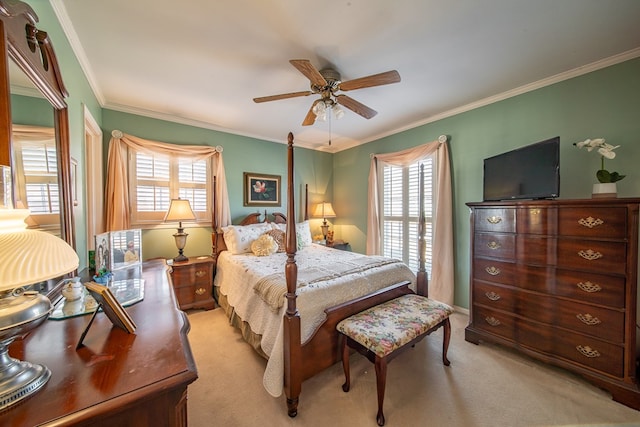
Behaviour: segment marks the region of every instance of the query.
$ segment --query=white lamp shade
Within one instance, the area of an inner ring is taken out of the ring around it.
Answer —
[[[315,217],[330,218],[336,217],[335,211],[334,211],[331,203],[327,202],[322,202],[317,205],[314,214]]]
[[[164,219],[165,222],[169,222],[188,221],[193,220],[196,218],[194,213],[190,205],[189,200],[183,199],[172,199],[169,209]]]
[[[77,269],[79,263],[79,259],[74,249],[63,240],[51,234],[41,231],[26,229],[25,218],[29,215],[29,211],[24,209],[0,209],[0,263],[3,267],[0,271],[0,291],[11,290],[18,287],[33,284],[63,275]]]

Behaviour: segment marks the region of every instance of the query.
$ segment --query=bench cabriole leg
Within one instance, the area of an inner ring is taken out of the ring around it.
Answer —
[[[349,351],[347,345],[347,339],[346,335],[341,337],[342,342],[341,347],[342,345],[342,360],[343,368],[345,376],[345,382],[342,387],[344,392],[348,392],[350,389],[350,378],[349,355]]]
[[[447,318],[442,322],[444,323],[443,330],[443,362],[445,366],[449,366],[450,362],[447,357],[448,348],[450,340],[451,330],[449,318]]]
[[[377,356],[375,358],[375,367],[377,387],[378,404],[377,421],[378,426],[384,426],[385,422],[383,411],[384,393],[385,395],[386,382],[387,362],[386,358]]]

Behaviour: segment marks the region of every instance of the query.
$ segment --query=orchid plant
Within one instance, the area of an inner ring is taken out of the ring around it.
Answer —
[[[601,155],[601,168],[597,171],[596,176],[600,183],[614,183],[623,179],[627,175],[621,175],[617,172],[610,172],[604,168],[604,162],[605,158],[610,160],[615,158],[616,153],[613,151],[621,146],[614,146],[607,144],[603,138],[599,138],[595,139],[589,139],[573,144],[579,148],[586,147],[587,151],[591,152],[592,150],[597,149],[597,153]]]

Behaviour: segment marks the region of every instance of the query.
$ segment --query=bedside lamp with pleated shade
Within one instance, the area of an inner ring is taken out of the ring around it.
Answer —
[[[169,209],[164,219],[164,222],[179,222],[179,226],[176,233],[173,235],[179,252],[179,255],[173,259],[176,262],[189,260],[183,253],[184,248],[186,245],[188,234],[183,232],[182,221],[192,221],[196,219],[195,215],[188,200],[179,198],[177,199],[172,199]]]
[[[313,215],[316,217],[323,217],[323,223],[321,226],[323,236],[326,241],[329,227],[326,218],[332,218],[337,217],[331,203],[329,202],[322,202],[317,205]]]
[[[32,395],[45,385],[52,373],[46,366],[16,359],[8,355],[8,347],[16,338],[24,335],[36,328],[46,320],[52,308],[50,300],[45,296],[35,291],[25,289],[25,287],[64,275],[78,268],[79,259],[74,249],[63,240],[51,234],[41,231],[27,229],[25,221],[29,214],[27,209],[0,209],[0,287],[0,411]]]

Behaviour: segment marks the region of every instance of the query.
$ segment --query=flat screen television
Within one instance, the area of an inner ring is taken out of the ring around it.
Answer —
[[[500,201],[516,199],[547,199],[559,197],[560,182],[559,165],[559,136],[501,154],[484,159],[483,201]]]

